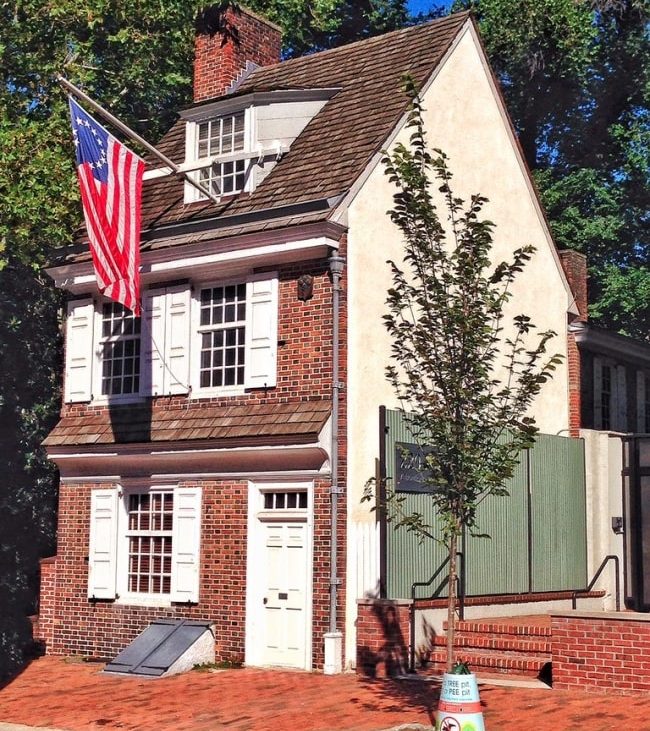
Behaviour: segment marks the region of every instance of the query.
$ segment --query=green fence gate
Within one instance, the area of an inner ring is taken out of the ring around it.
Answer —
[[[467,596],[530,593],[583,589],[587,582],[586,511],[584,447],[582,439],[540,434],[533,448],[523,451],[519,465],[507,485],[509,496],[490,496],[479,506],[477,530],[491,538],[465,537],[463,549],[465,563]],[[413,582],[428,581],[447,556],[446,547],[428,539],[420,543],[416,535],[384,523],[381,530],[382,556],[381,564],[382,584],[388,598],[409,598]],[[381,475],[390,483],[396,479],[397,461],[405,455],[404,448],[414,441],[402,412],[382,408],[380,418],[383,446],[380,462]],[[436,526],[436,516],[429,495],[407,493],[404,510],[420,512],[430,525]],[[420,592],[417,596],[446,596],[446,590],[442,582]]]

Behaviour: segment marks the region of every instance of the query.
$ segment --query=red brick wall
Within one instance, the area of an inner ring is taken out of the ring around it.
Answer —
[[[357,673],[373,677],[387,677],[407,672],[410,640],[410,602],[390,600],[371,599],[358,601],[357,634]]]
[[[240,13],[230,8],[221,17],[212,10],[206,11],[198,18],[195,43],[194,78],[194,101],[199,102],[223,95],[232,82],[236,80],[249,61],[261,66],[270,65],[280,61],[281,39],[281,30],[275,25],[248,10],[242,9]]]
[[[586,321],[588,316],[587,267],[585,255],[573,250],[565,250],[559,252],[563,268],[575,299],[575,303],[579,311],[579,315],[573,319]],[[582,425],[581,394],[581,357],[574,334],[568,333],[567,354],[569,377],[569,435],[578,438],[580,427],[589,425]]]
[[[104,601],[93,604],[87,599],[87,587],[90,491],[107,484],[63,484],[60,491],[57,572],[57,592],[54,605],[44,596],[41,612],[57,614],[57,633],[47,650],[52,653],[113,657],[154,618],[179,616],[210,621],[216,625],[217,657],[223,660],[243,659],[245,644],[246,549],[247,533],[247,480],[230,481],[180,481],[180,485],[200,484],[203,489],[203,509],[200,603],[190,608],[182,605],[166,608],[139,607]],[[327,262],[322,260],[283,267],[279,272],[278,375],[277,388],[254,390],[242,396],[199,400],[178,396],[153,399],[153,409],[177,409],[184,413],[201,409],[206,403],[226,406],[260,402],[268,403],[331,398],[332,338],[332,289]],[[316,481],[314,499],[313,617],[313,655],[315,668],[323,664],[323,635],[329,628],[330,530],[330,479]],[[340,400],[339,484],[346,484],[346,396],[344,387]],[[338,571],[340,578],[345,577],[346,501],[344,495],[339,495],[339,536]],[[340,380],[345,382],[347,373],[346,326],[347,309],[344,277],[341,299]],[[304,303],[297,298],[297,278],[306,273],[314,275],[314,297]],[[64,413],[95,413],[108,408],[80,404],[64,405]],[[345,588],[342,584],[338,597],[339,629],[344,625]],[[340,252],[346,253],[343,239]]]
[[[562,265],[575,299],[575,303],[579,311],[579,319],[587,321],[588,317],[588,300],[587,277],[587,261],[585,255],[573,250],[564,250],[559,252]]]
[[[609,692],[619,694],[650,693],[650,616],[624,612],[560,616],[552,616],[552,660],[553,688],[572,689],[590,692]]]
[[[277,373],[277,384],[275,388],[251,390],[242,396],[231,396],[206,399],[190,399],[186,396],[160,397],[152,399],[152,409],[201,409],[204,404],[230,406],[258,403],[285,403],[293,401],[331,398],[332,318],[332,289],[326,259],[281,267],[278,271],[279,283],[279,303]],[[108,411],[108,405],[62,404],[62,416],[70,414],[97,414]],[[313,298],[305,302],[297,299],[297,279],[304,274],[311,274],[314,278]]]
[[[90,490],[111,486],[96,484],[62,484],[60,494],[56,595],[42,592],[42,617],[56,616],[56,634],[46,637],[49,654],[68,654],[101,658],[113,657],[154,619],[164,617],[179,617],[210,621],[215,627],[217,660],[243,661],[245,649],[246,548],[247,536],[248,486],[247,480],[180,481],[180,486],[201,486],[203,490],[199,603],[194,606],[144,607],[103,600],[91,602],[87,597]],[[321,667],[323,662],[322,634],[327,630],[329,598],[329,494],[329,480],[317,480],[314,493],[313,647],[314,667]]]
[[[54,633],[56,590],[56,557],[51,557],[40,560],[40,581],[39,612],[34,639],[45,644],[46,651],[50,649],[53,641]]]

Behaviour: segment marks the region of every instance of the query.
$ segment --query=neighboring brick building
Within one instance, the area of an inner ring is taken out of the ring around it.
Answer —
[[[144,176],[142,245],[143,317],[139,319],[98,295],[86,243],[81,241],[48,271],[69,294],[64,401],[60,421],[45,443],[61,474],[57,557],[44,570],[40,626],[50,652],[113,656],[155,617],[206,619],[215,625],[218,658],[263,665],[336,668],[355,662],[356,599],[376,589],[378,575],[376,517],[360,499],[377,457],[379,405],[395,403],[383,373],[391,349],[381,319],[391,274],[385,260],[401,256],[401,237],[386,215],[394,192],[381,167],[381,149],[408,138],[402,76],[408,71],[421,86],[430,143],[449,153],[459,194],[487,193],[498,233],[495,255],[506,258],[524,242],[536,245],[537,255],[515,285],[514,302],[543,329],[560,333],[555,349],[566,355],[567,316],[578,312],[472,19],[463,13],[344,47],[279,64],[279,29],[250,12],[202,15],[196,45],[195,102],[161,141],[158,148],[221,198],[217,205],[155,163]],[[534,409],[541,430],[554,433],[569,427],[568,370],[563,364]]]
[[[577,436],[581,428],[615,432],[644,434],[650,432],[650,343],[624,336],[593,325],[588,320],[588,281],[586,256],[577,252],[567,250],[559,252],[567,277],[574,293],[579,314],[572,320],[569,330],[570,405],[571,409],[570,422],[572,435]]]

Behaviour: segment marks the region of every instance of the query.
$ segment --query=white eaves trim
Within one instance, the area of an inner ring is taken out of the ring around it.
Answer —
[[[231,249],[215,253],[181,257],[163,261],[143,262],[141,266],[141,276],[145,284],[164,280],[169,274],[176,278],[181,276],[196,277],[203,279],[207,277],[224,276],[262,266],[285,263],[324,254],[328,249],[338,249],[339,241],[325,236],[321,236],[307,239],[264,245],[236,250]],[[72,293],[88,292],[97,285],[91,262],[81,265],[73,265],[48,269],[48,273],[53,279],[56,286]]]

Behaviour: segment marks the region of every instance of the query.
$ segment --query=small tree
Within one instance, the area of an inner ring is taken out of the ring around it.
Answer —
[[[425,457],[423,479],[432,488],[431,497],[440,520],[441,539],[449,550],[447,670],[452,670],[455,626],[458,542],[465,528],[476,534],[477,507],[487,496],[508,494],[504,484],[518,464],[520,451],[532,445],[537,428],[527,410],[561,358],[545,352],[553,331],[534,334],[531,319],[524,315],[514,316],[511,327],[504,328],[504,309],[511,296],[511,284],[535,250],[528,245],[515,250],[511,261],[494,264],[490,259],[495,224],[479,217],[486,198],[475,194],[468,204],[453,195],[447,158],[440,150],[428,151],[422,116],[422,106],[413,83],[407,79],[407,90],[412,100],[408,124],[412,133],[409,145],[398,144],[384,158],[385,172],[397,187],[390,216],[403,235],[405,254],[401,265],[390,260],[394,284],[387,294],[388,314],[383,318],[391,340],[391,363],[386,373],[406,413],[414,441],[434,447]],[[398,526],[431,538],[431,528],[420,514],[407,512],[403,496],[397,495],[389,489],[390,519]],[[444,204],[446,223],[442,223],[433,199],[436,185]]]

